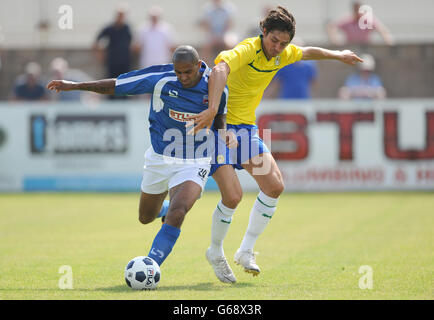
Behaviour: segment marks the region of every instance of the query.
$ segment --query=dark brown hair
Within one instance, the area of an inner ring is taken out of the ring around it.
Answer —
[[[292,40],[295,34],[296,24],[295,19],[292,14],[287,11],[284,7],[279,6],[275,9],[270,10],[265,18],[260,23],[260,27],[263,33],[265,29],[267,33],[274,30],[278,30],[284,32],[288,32],[290,36],[290,40]]]

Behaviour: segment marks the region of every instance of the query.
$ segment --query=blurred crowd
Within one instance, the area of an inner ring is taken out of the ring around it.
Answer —
[[[144,68],[152,65],[170,63],[172,51],[178,46],[175,28],[164,19],[162,8],[155,6],[149,8],[146,21],[137,28],[131,28],[127,19],[129,8],[123,3],[117,7],[113,21],[106,26],[97,34],[92,48],[96,58],[104,67],[105,77],[112,78],[136,68]],[[43,75],[41,66],[36,62],[30,62],[24,66],[23,73],[16,79],[13,91],[10,96],[10,100],[52,100],[71,101],[89,98],[100,99],[97,95],[86,92],[65,92],[57,93],[49,92],[44,88],[50,80],[61,79],[78,82],[91,81],[92,77],[81,70],[71,68],[65,58],[57,57],[51,61],[50,68]],[[260,33],[259,24],[251,29],[247,35],[238,35],[234,30],[234,22],[237,8],[235,3],[229,0],[210,0],[204,4],[198,25],[206,34],[206,41],[200,49],[201,57],[209,66],[213,66],[213,59],[220,51],[232,48],[245,37],[256,36]],[[374,15],[364,17],[363,6],[358,2],[353,2],[348,15],[337,21],[330,22],[326,27],[330,43],[337,46],[370,44],[373,33],[378,32],[386,45],[393,45],[393,39],[386,27]],[[283,68],[277,73],[264,95],[268,99],[310,99],[318,76],[318,64],[311,61],[300,61]],[[335,95],[342,99],[381,99],[386,97],[386,90],[382,84],[381,75],[376,74],[376,62],[374,56],[361,52],[364,62],[358,65],[357,71],[349,76]],[[301,46],[310,46],[297,36],[292,43]],[[265,5],[263,11],[264,16],[272,7]],[[126,99],[113,96],[108,99]]]

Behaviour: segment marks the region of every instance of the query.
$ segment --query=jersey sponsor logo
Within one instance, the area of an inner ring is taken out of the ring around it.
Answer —
[[[178,98],[178,91],[174,90],[169,90],[169,96],[171,97]]]
[[[198,176],[203,180],[205,179],[208,173],[208,170],[201,168],[200,168],[198,172]]]
[[[204,95],[203,97],[203,101],[201,102],[205,105],[208,105],[209,100],[208,95]]]
[[[172,109],[169,109],[169,114],[170,118],[174,119],[175,121],[182,122],[187,122],[186,118],[190,116],[194,115],[197,113],[192,113],[182,112],[176,111]]]
[[[276,56],[275,59],[275,64],[276,66],[280,65],[281,56],[280,58],[280,56]]]
[[[225,158],[223,154],[222,156],[221,154],[217,156],[217,160],[216,158],[218,164],[221,164],[225,162]]]

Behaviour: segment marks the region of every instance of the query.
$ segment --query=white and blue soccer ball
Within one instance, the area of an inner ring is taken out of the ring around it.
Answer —
[[[125,280],[128,286],[135,290],[154,289],[156,288],[160,281],[161,273],[159,265],[152,258],[145,256],[138,256],[131,260],[127,265],[125,269]]]

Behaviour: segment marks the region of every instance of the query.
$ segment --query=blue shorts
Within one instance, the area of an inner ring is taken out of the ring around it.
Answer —
[[[215,150],[211,163],[211,168],[209,176],[212,176],[219,167],[225,165],[232,165],[235,169],[242,170],[243,168],[241,164],[260,154],[270,152],[258,134],[259,131],[256,125],[248,125],[244,124],[236,125],[227,124],[227,129],[228,131],[232,130],[237,136],[238,144],[237,148],[228,149],[226,145],[226,142],[219,138],[215,140]],[[217,137],[217,132],[214,133]]]

